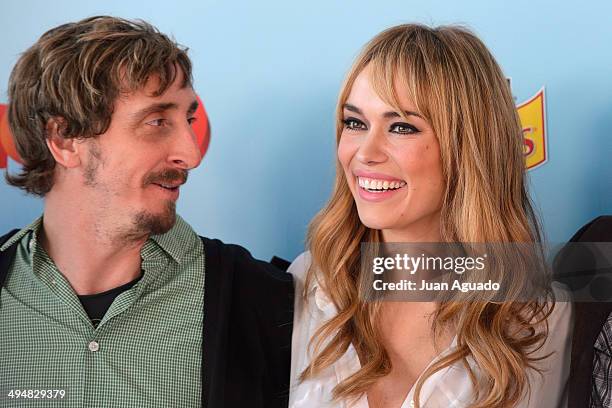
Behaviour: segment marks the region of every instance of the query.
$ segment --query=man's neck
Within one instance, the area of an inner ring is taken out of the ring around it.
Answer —
[[[111,226],[105,225],[104,220],[88,214],[86,210],[82,211],[76,211],[65,203],[58,205],[51,200],[46,199],[43,221],[39,236],[39,242],[78,295],[84,295],[100,293],[122,285],[136,279],[141,273],[141,249],[149,236],[144,236],[127,242],[114,232]],[[66,209],[71,209],[69,215]]]

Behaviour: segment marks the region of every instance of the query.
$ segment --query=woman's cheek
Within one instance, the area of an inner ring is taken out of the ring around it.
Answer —
[[[339,160],[345,171],[347,171],[353,155],[356,149],[353,144],[348,141],[344,138],[341,137],[338,147],[337,155]]]
[[[430,144],[425,144],[421,145],[412,145],[396,151],[396,161],[404,172],[411,174],[417,174],[422,175],[428,178],[436,178],[441,169],[440,157],[438,151]]]

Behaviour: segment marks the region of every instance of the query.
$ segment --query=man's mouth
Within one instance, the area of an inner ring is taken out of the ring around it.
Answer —
[[[376,193],[397,190],[403,187],[408,183],[402,180],[384,180],[371,178],[361,177],[357,177],[358,181],[359,187],[369,192]]]
[[[177,191],[182,183],[180,184],[161,183],[151,183],[170,191]]]
[[[188,173],[184,170],[175,170],[169,169],[164,171],[150,174],[145,180],[144,186],[151,184],[159,187],[169,192],[177,193],[181,185],[187,181]]]

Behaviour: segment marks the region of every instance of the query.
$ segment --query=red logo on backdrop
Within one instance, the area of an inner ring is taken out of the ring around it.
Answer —
[[[9,155],[9,151],[12,150],[10,157],[17,161],[21,163],[14,147],[14,143],[8,126],[7,109],[7,105],[3,104],[0,104],[0,168],[7,168],[7,159]]]
[[[9,128],[8,119],[8,112],[6,104],[0,104],[0,169],[7,168],[9,157],[16,162],[22,164],[21,158],[17,152],[13,138]],[[207,114],[202,101],[198,96],[199,105],[195,113],[196,120],[193,126],[202,157],[206,154],[210,141],[210,127]]]

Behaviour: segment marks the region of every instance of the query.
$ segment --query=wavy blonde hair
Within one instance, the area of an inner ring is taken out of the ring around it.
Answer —
[[[366,45],[349,72],[340,93],[336,113],[336,138],[338,143],[343,129],[343,108],[356,78],[367,65],[371,70],[370,82],[381,98],[398,112],[402,112],[397,93],[399,83],[423,116],[431,125],[439,141],[442,168],[446,186],[441,211],[441,235],[444,242],[540,243],[540,228],[525,187],[525,166],[521,127],[507,81],[494,58],[480,40],[467,29],[453,26],[433,28],[413,23],[391,28],[379,34]],[[319,282],[335,305],[339,313],[318,330],[310,342],[311,362],[301,375],[301,380],[312,378],[338,360],[352,343],[362,363],[358,371],[335,387],[334,399],[356,399],[379,379],[390,372],[391,365],[376,324],[381,303],[365,301],[360,284],[360,244],[364,242],[382,242],[381,232],[364,226],[361,222],[343,171],[337,161],[335,183],[331,199],[312,221],[308,234],[308,246],[313,259],[305,283],[305,298],[315,280]],[[415,402],[419,405],[419,394],[425,378],[459,360],[465,364],[475,388],[474,407],[508,407],[516,404],[529,389],[526,372],[539,359],[530,355],[544,343],[548,331],[546,320],[552,310],[547,299],[553,295],[548,286],[545,296],[536,300],[495,302],[479,298],[460,302],[449,299],[438,304],[432,320],[432,334],[435,338],[450,326],[457,334],[457,349],[436,361],[423,373],[416,385]],[[520,293],[528,284],[528,267],[512,271],[512,293]],[[468,361],[468,357],[478,368],[478,378]]]

